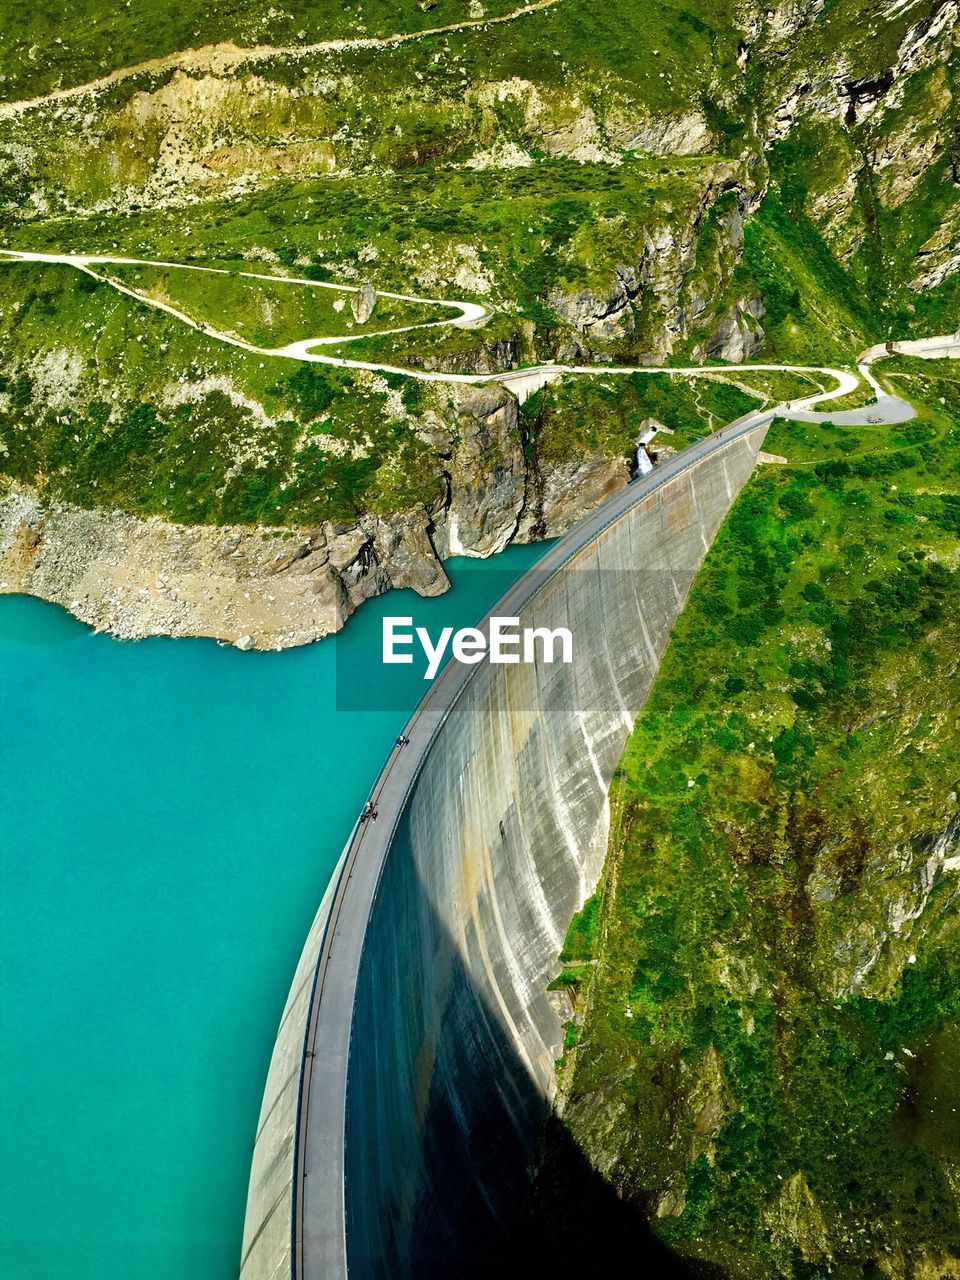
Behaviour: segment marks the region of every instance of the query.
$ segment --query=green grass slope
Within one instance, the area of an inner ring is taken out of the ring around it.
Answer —
[[[957,818],[960,589],[956,559],[960,528],[960,377],[950,365],[898,378],[922,409],[918,420],[900,427],[848,430],[780,423],[765,446],[789,459],[788,466],[763,468],[749,484],[710,551],[612,788],[613,836],[588,957],[575,988],[590,1007],[564,1068],[567,1124],[624,1196],[647,1206],[660,1235],[681,1252],[713,1261],[736,1278],[954,1275],[960,1247],[955,1105],[960,1037],[960,934],[956,926],[956,870],[942,869],[934,849]]]

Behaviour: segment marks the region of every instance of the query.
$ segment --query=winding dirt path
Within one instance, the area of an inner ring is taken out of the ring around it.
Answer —
[[[506,14],[466,20],[433,28],[400,33],[384,37],[349,37],[300,45],[284,46],[263,45],[243,47],[227,42],[183,50],[116,70],[87,83],[56,90],[30,99],[0,104],[0,119],[9,119],[36,108],[97,93],[140,74],[158,74],[178,70],[221,75],[249,62],[259,62],[281,57],[295,57],[355,50],[388,48],[437,36],[510,23],[529,14],[554,7],[560,0],[535,0]]]
[[[301,278],[115,255],[87,255],[47,253],[1,249],[0,260],[70,266],[142,304],[164,312],[206,336],[256,355],[310,362],[375,373],[391,373],[426,382],[480,385],[495,382],[509,387],[521,400],[562,375],[594,377],[658,374],[704,378],[715,377],[727,371],[824,374],[835,380],[836,387],[776,405],[777,416],[813,422],[829,421],[853,425],[904,422],[915,415],[909,402],[885,392],[870,370],[871,363],[890,354],[885,344],[873,347],[859,355],[856,373],[842,368],[771,363],[746,363],[724,366],[584,366],[553,363],[490,374],[462,374],[426,370],[324,354],[316,349],[325,346],[342,346],[369,336],[382,336],[441,327],[473,327],[493,314],[489,307],[461,300],[437,299],[378,290],[386,298],[456,311],[456,316],[389,329],[307,338],[272,348],[260,346],[199,321],[173,305],[147,295],[94,268],[112,265],[133,265],[225,275],[302,287],[358,293],[363,286]],[[960,331],[956,334],[893,344],[893,353],[931,358],[960,357]],[[866,381],[876,398],[873,404],[831,414],[813,411],[814,406],[844,397],[859,388]]]
[[[0,249],[0,260],[69,266],[143,304],[166,313],[204,335],[256,355],[291,359],[377,373],[394,373],[421,381],[475,385],[499,383],[509,386],[521,399],[564,374],[595,376],[666,373],[692,377],[712,377],[723,371],[723,366],[582,366],[550,364],[492,374],[462,374],[423,370],[324,354],[315,349],[324,346],[341,346],[373,334],[365,332],[308,338],[273,348],[260,346],[197,320],[176,306],[147,295],[94,268],[112,265],[136,265],[228,275],[312,288],[324,288],[344,292],[359,292],[360,286],[249,272],[231,273],[225,269],[122,256],[94,254],[88,255],[46,253]],[[461,300],[427,298],[383,291],[382,296],[405,302],[447,308],[459,313],[455,317],[379,331],[379,336],[447,326],[469,328],[492,315],[490,308]],[[859,387],[859,378],[846,370],[764,363],[736,365],[737,371],[825,373],[837,381],[836,389],[818,392],[794,403],[798,409],[849,393]]]

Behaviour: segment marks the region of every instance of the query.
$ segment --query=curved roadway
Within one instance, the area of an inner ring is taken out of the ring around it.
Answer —
[[[245,271],[232,272],[225,269],[124,256],[96,254],[66,254],[0,249],[0,259],[69,266],[145,305],[165,313],[206,336],[256,355],[310,362],[376,373],[391,373],[427,382],[470,384],[500,383],[515,390],[519,398],[563,375],[596,377],[665,374],[687,377],[712,377],[730,368],[740,372],[785,372],[806,375],[817,372],[833,378],[837,385],[830,391],[820,391],[779,407],[782,415],[816,421],[827,420],[827,415],[809,413],[813,405],[845,396],[859,387],[864,377],[878,395],[877,405],[833,417],[838,421],[865,421],[868,413],[892,423],[914,416],[908,402],[886,395],[867,369],[871,352],[865,353],[856,373],[828,366],[807,366],[777,363],[744,363],[733,366],[587,366],[552,363],[491,374],[461,374],[426,370],[323,354],[315,349],[324,346],[339,346],[370,336],[383,336],[448,326],[465,328],[481,323],[492,314],[491,309],[478,303],[377,291],[381,296],[410,303],[450,309],[458,313],[455,317],[389,329],[301,339],[275,348],[263,347],[199,321],[173,305],[147,295],[93,268],[108,265],[160,267],[169,270],[186,270],[296,286],[357,293],[362,286]],[[952,339],[936,339],[928,341],[948,343]]]

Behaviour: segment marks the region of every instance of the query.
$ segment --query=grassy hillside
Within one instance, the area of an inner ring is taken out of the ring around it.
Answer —
[[[265,6],[258,0],[192,0],[172,5],[153,0],[140,4],[105,5],[101,0],[83,0],[72,9],[70,28],[63,25],[63,7],[45,0],[34,6],[11,5],[8,0],[3,14],[5,37],[2,60],[4,99],[16,100],[87,82],[116,70],[187,49],[226,41],[244,47],[263,45],[295,46],[358,36],[382,36],[444,26],[472,18],[469,0],[439,0],[426,6],[412,5],[402,11],[389,0],[367,0],[363,3],[334,4],[327,0],[309,0],[293,13]],[[483,12],[492,17],[523,6],[510,0],[486,0]]]
[[[956,558],[960,527],[960,377],[949,365],[895,376],[922,408],[919,419],[902,427],[848,430],[779,423],[765,447],[788,457],[788,466],[763,468],[749,483],[708,557],[614,781],[611,850],[600,894],[567,938],[568,982],[588,1008],[584,1024],[568,1031],[566,1122],[623,1195],[647,1207],[658,1232],[681,1252],[714,1261],[735,1277],[954,1275],[960,1244],[960,1207],[955,1176],[960,954],[951,840],[957,818],[960,591]]]
[[[347,291],[254,279],[235,265],[215,268],[216,273],[159,267],[106,264],[97,272],[146,298],[177,308],[193,320],[261,347],[278,347],[310,337],[344,336],[436,322],[458,314],[455,310],[441,306],[429,306],[376,296],[372,315],[361,323],[355,319],[350,306],[356,295]]]
[[[395,289],[484,297],[502,312],[500,338],[513,337],[528,360],[575,348],[588,359],[700,359],[737,307],[763,303],[766,354],[796,360],[849,359],[855,347],[888,335],[951,327],[957,304],[956,242],[960,193],[955,172],[953,10],[931,2],[889,6],[863,0],[732,9],[709,0],[634,5],[566,0],[500,25],[481,22],[510,12],[507,6],[441,0],[434,6],[311,4],[292,15],[250,4],[111,9],[86,1],[77,20],[65,28],[45,9],[11,12],[3,86],[7,99],[213,41],[284,46],[361,34],[376,36],[464,20],[480,26],[391,46],[222,61],[184,56],[96,93],[23,112],[0,123],[0,205],[7,241],[32,247],[121,248],[141,254],[235,261],[247,254]],[[473,356],[453,334],[451,360],[492,359],[480,340]]]
[[[116,70],[187,49],[225,41],[247,48],[261,46],[297,47],[355,37],[384,37],[502,16],[525,8],[521,0],[437,0],[433,3],[401,6],[386,0],[334,4],[327,0],[310,0],[292,13],[265,6],[258,0],[217,0],[202,4],[192,0],[176,6],[153,3],[116,8],[95,0],[82,0],[71,28],[63,29],[62,13],[46,2],[27,10],[7,2],[3,59],[4,99],[17,100],[84,83]],[[660,0],[642,10],[619,2],[599,9],[583,0],[560,0],[559,13],[550,7],[522,17],[510,25],[479,27],[434,38],[429,48],[450,50],[455,64],[431,69],[438,83],[481,70],[491,78],[517,76],[548,84],[561,83],[572,75],[603,74],[642,87],[653,107],[695,95],[697,70],[715,63],[718,83],[735,71],[737,30],[728,7],[714,0]],[[416,59],[421,46],[414,43],[388,53],[385,74],[400,83],[412,48]],[[370,55],[361,50],[356,64],[363,65]],[[284,75],[282,62],[267,72]]]

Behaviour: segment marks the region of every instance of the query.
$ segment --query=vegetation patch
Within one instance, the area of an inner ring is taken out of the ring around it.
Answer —
[[[707,557],[614,781],[611,848],[588,946],[598,961],[581,974],[590,1008],[567,1068],[565,1120],[585,1149],[627,1198],[649,1207],[657,1232],[680,1252],[712,1261],[736,1277],[911,1275],[960,1250],[960,1222],[952,1132],[960,1019],[960,933],[956,925],[956,851],[960,770],[958,646],[960,642],[960,379],[947,362],[908,382],[921,416],[913,423],[859,430],[778,421],[764,447],[790,459],[786,467],[761,468],[744,490]],[[567,941],[579,960],[584,922],[577,918]]]
[[[406,302],[378,295],[373,298],[371,313],[358,320],[352,311],[358,296],[355,291],[337,290],[319,282],[315,285],[250,278],[248,266],[217,267],[211,271],[107,264],[95,270],[150,300],[174,307],[197,322],[260,347],[278,347],[306,339],[365,334],[387,328],[410,326],[452,319],[459,315],[457,309]]]

